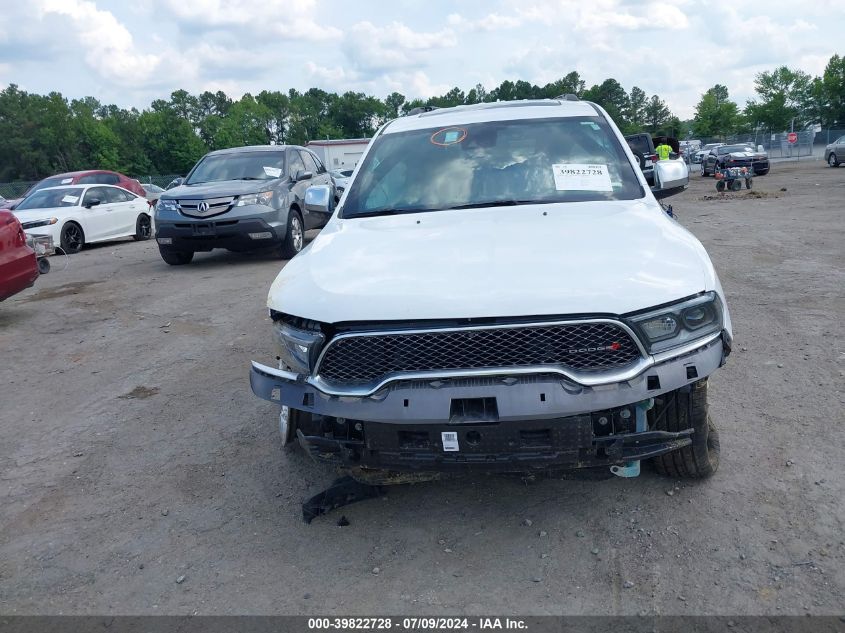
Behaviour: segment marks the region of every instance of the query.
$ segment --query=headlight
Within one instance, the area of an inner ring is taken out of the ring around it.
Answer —
[[[641,335],[642,340],[651,353],[657,353],[723,330],[722,306],[719,297],[712,291],[695,298],[668,307],[642,314],[629,317],[628,321]]]
[[[234,206],[243,206],[260,204],[261,205],[270,206],[272,202],[273,194],[272,190],[255,194],[249,194],[240,196]]]
[[[176,200],[172,199],[168,199],[160,198],[157,203],[156,208],[157,211],[172,212],[178,212],[179,206]]]
[[[281,363],[290,370],[303,373],[309,373],[314,364],[325,337],[321,332],[301,329],[279,320],[274,322],[274,340],[278,350]]]
[[[22,229],[27,230],[34,228],[45,226],[54,225],[58,222],[58,218],[53,217],[44,219],[25,222],[22,223]]]

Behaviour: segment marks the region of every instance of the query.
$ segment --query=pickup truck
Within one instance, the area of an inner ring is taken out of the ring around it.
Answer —
[[[688,183],[684,161],[660,160],[654,167],[658,185],[653,192],[619,129],[599,105],[569,98],[462,106],[414,113],[384,124],[368,146],[355,177],[319,236],[283,268],[269,290],[268,303],[276,361],[251,363],[252,392],[278,406],[282,443],[298,443],[316,460],[336,464],[361,481],[391,481],[393,475],[437,476],[454,471],[526,472],[597,468],[625,477],[638,475],[641,460],[651,459],[659,472],[675,477],[707,477],[718,469],[719,434],[708,414],[708,376],[724,364],[732,346],[731,319],[719,278],[704,248],[694,236],[665,213],[657,199],[683,189],[671,176],[675,162]],[[312,186],[305,192],[305,208],[323,214],[334,205],[330,186]]]

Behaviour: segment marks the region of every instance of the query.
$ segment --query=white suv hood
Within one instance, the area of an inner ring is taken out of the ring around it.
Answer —
[[[717,278],[705,250],[693,235],[663,213],[656,201],[646,199],[639,201],[590,202],[475,209],[353,219],[333,218],[316,239],[281,271],[269,290],[268,304],[271,309],[327,323],[600,313],[621,314],[666,303],[704,291],[716,289]]]

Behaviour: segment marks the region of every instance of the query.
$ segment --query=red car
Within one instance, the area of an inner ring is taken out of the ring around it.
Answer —
[[[33,285],[39,274],[35,252],[26,243],[26,238],[20,223],[14,215],[8,210],[0,210],[0,302]]]
[[[0,208],[15,209],[19,202],[34,192],[47,187],[51,187],[74,184],[106,184],[119,186],[142,197],[146,197],[146,192],[138,181],[117,172],[105,170],[87,170],[60,174],[46,178],[32,186],[21,198],[17,199],[4,201]]]

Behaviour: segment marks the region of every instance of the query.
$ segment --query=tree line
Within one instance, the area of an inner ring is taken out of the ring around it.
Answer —
[[[60,172],[94,168],[110,169],[131,175],[184,174],[208,150],[255,144],[302,144],[315,139],[370,137],[384,121],[403,115],[420,106],[444,107],[485,102],[548,98],[570,93],[602,105],[625,133],[641,131],[683,137],[690,131],[700,137],[723,136],[758,129],[782,131],[794,125],[796,130],[810,123],[821,123],[824,127],[845,126],[845,59],[834,54],[821,78],[785,67],[756,75],[756,97],[742,108],[730,100],[727,87],[716,84],[702,95],[692,120],[681,121],[658,95],[650,95],[635,85],[628,91],[613,77],[589,87],[576,70],[542,87],[525,81],[505,81],[489,92],[480,83],[466,92],[457,87],[440,96],[409,100],[397,91],[382,99],[358,92],[332,93],[314,87],[304,92],[263,91],[256,95],[246,94],[236,101],[220,91],[193,95],[184,90],[173,91],[168,100],[158,99],[142,110],[103,104],[93,97],[69,100],[56,91],[45,95],[26,93],[13,83],[0,92],[0,182],[37,179]]]

